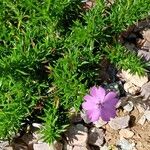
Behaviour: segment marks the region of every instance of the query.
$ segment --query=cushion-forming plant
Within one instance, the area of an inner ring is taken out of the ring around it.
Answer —
[[[106,0],[96,0],[92,8],[85,10],[81,1],[69,0],[6,0],[0,2],[0,70],[1,70],[0,77],[0,139],[11,138],[26,125],[32,125],[32,123],[40,120],[43,124],[41,131],[44,140],[50,143],[59,138],[69,124],[70,113],[73,108],[79,112],[82,101],[87,89],[98,82],[101,61],[104,56],[118,68],[129,69],[134,73],[136,72],[140,74],[144,74],[144,64],[134,53],[129,51],[118,42],[118,37],[121,32],[125,30],[131,25],[144,18],[148,17],[150,10],[150,0],[117,0],[109,7]]]

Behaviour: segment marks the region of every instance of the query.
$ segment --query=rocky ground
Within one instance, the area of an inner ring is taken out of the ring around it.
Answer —
[[[36,123],[33,125],[34,129],[32,133],[25,133],[23,136],[14,138],[14,140],[10,143],[7,141],[1,141],[0,145],[0,149],[5,150],[68,150],[150,150],[150,73],[148,72],[144,77],[140,77],[137,75],[131,75],[128,71],[120,70],[117,75],[120,81],[115,82],[110,84],[108,88],[113,88],[117,90],[120,96],[120,100],[117,106],[117,117],[113,119],[108,123],[100,120],[92,124],[87,124],[83,113],[77,115],[72,118],[72,124],[59,142],[55,142],[53,145],[49,145],[43,142],[40,138],[41,137],[36,130],[42,125]],[[120,37],[120,41],[129,49],[136,52],[145,62],[150,62],[150,20],[142,21],[135,26],[133,26],[127,31],[123,33]],[[126,94],[121,94],[120,85],[125,93]],[[150,67],[146,69],[150,71]],[[104,73],[107,74],[107,72]]]
[[[64,135],[63,139],[61,141],[57,142],[50,146],[42,141],[39,134],[35,131],[33,134],[29,133],[24,134],[22,137],[14,139],[14,140],[11,146],[9,146],[8,142],[1,142],[1,149],[6,150],[63,150],[112,150],[150,150],[150,123],[149,125],[150,117],[150,111],[145,108],[139,102],[135,107],[134,102],[137,101],[141,101],[142,99],[138,97],[132,98],[134,97],[130,96],[123,99],[128,103],[121,108],[123,109],[118,109],[117,116],[114,120],[113,118],[109,123],[103,122],[105,121],[100,120],[92,125],[93,124],[85,124],[80,116],[75,117],[72,125]]]

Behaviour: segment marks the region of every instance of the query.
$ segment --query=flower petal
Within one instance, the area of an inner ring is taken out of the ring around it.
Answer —
[[[91,110],[87,111],[87,116],[91,122],[94,122],[98,120],[100,116],[100,109],[94,109],[96,110]]]
[[[105,97],[103,103],[108,102],[111,104],[109,105],[116,105],[118,101],[117,97],[116,99],[117,95],[116,92],[109,92]]]
[[[97,88],[98,87],[94,86],[90,89],[90,95],[94,97],[96,96]]]
[[[98,105],[97,105],[91,101],[87,101],[82,103],[82,108],[85,110],[91,110],[99,108],[98,107]]]
[[[110,99],[110,100],[103,103],[103,105],[106,109],[106,106],[109,110],[111,107],[116,107],[116,103],[117,104],[119,100],[116,98],[112,98],[114,99]]]
[[[110,121],[110,118],[114,118],[116,116],[116,112],[115,108],[110,108],[112,109],[107,110],[109,109],[102,109],[101,112],[101,116],[102,120],[107,121],[107,122]]]
[[[93,103],[98,104],[99,103],[99,99],[97,97],[93,97],[87,94],[88,95],[84,96],[84,100],[88,101],[86,102],[91,101]]]
[[[104,88],[101,87],[97,87],[95,86],[91,88],[90,91],[90,95],[97,98],[98,102],[102,102],[103,101],[106,94],[106,92]]]
[[[112,98],[114,99],[111,99],[107,101],[104,103],[103,104],[101,108],[101,117],[104,121],[108,121],[111,119],[109,118],[114,118],[116,115],[116,110],[115,106],[118,101],[118,99],[116,98]]]
[[[89,101],[94,101],[94,98],[91,96],[87,94],[87,95],[84,96],[84,100]]]

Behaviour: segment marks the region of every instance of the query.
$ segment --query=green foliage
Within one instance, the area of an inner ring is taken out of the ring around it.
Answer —
[[[53,50],[61,45],[57,39],[58,39],[57,35],[53,26],[58,22],[54,22],[48,13],[47,7],[49,1],[45,2],[41,5],[38,1],[7,1],[1,2],[1,7],[4,10],[0,10],[3,15],[0,16],[0,23],[1,27],[0,42],[1,42],[0,49],[0,71],[1,69],[0,80],[1,85],[0,88],[0,98],[1,102],[0,115],[1,122],[0,133],[0,138],[11,137],[14,133],[18,131],[21,126],[22,121],[27,117],[33,112],[37,102],[40,101],[42,96],[46,96],[49,87],[48,78],[45,72],[43,62],[46,61],[49,63],[53,64],[56,59],[61,55],[60,52],[56,52]]]
[[[43,121],[43,126],[41,132],[45,141],[51,143],[56,139],[58,139],[65,130],[69,123],[69,118],[71,109],[74,108],[78,111],[83,100],[83,97],[89,87],[97,83],[99,76],[100,64],[102,59],[101,55],[106,55],[109,60],[119,68],[129,69],[134,73],[144,74],[144,65],[141,61],[134,53],[127,50],[121,45],[116,42],[120,33],[138,20],[145,18],[150,11],[150,5],[149,0],[117,0],[112,6],[108,7],[104,0],[97,0],[94,7],[87,11],[84,10],[80,0],[38,0],[6,0],[0,2],[1,7],[0,12],[1,13],[0,20],[0,68],[1,72],[0,77],[0,138],[3,139],[12,137],[12,135],[18,132],[21,127],[21,123],[34,113],[37,104],[44,103],[44,111],[36,118],[41,118]]]
[[[82,101],[82,97],[84,96],[85,92],[85,88],[86,84],[82,84],[81,82],[83,78],[83,77],[78,74],[77,71],[78,68],[77,68],[79,64],[78,63],[79,61],[77,60],[79,55],[79,54],[75,52],[76,53],[69,53],[64,56],[64,58],[59,59],[56,66],[55,67],[54,71],[52,76],[54,77],[54,82],[58,89],[59,94],[61,103],[61,105],[63,105],[65,109],[69,109],[73,107],[77,108],[77,109],[79,108]]]
[[[42,118],[45,122],[42,129],[41,130],[42,136],[43,134],[43,139],[48,142],[51,143],[62,136],[60,135],[67,129],[65,128],[69,126],[65,124],[67,124],[68,123],[66,119],[67,115],[66,117],[65,111],[61,112],[59,111],[63,111],[55,104],[49,103],[48,107],[49,108],[45,109],[45,115],[47,115]],[[56,100],[56,97],[55,98]]]
[[[9,137],[16,133],[18,130],[23,119],[31,114],[29,110],[36,104],[36,95],[33,93],[25,87],[22,82],[19,81],[19,82],[14,81],[11,77],[10,77],[1,78],[0,83],[1,94],[0,95],[0,110],[1,108],[0,115],[0,126],[1,124],[0,131],[0,137],[3,138]],[[32,94],[32,98],[31,96]]]
[[[126,29],[126,28],[134,23],[135,23],[139,20],[143,19],[147,16],[150,11],[150,1],[148,0],[118,0],[112,5],[111,10],[109,13],[109,18],[112,28],[112,32],[116,34],[117,32],[117,34]]]
[[[145,73],[144,67],[146,67],[146,65],[139,59],[141,58],[138,58],[134,52],[130,52],[125,49],[124,47],[119,44],[114,45],[116,46],[110,47],[109,46],[105,48],[106,54],[107,52],[107,57],[111,59],[110,60],[111,62],[116,64],[117,67],[121,69],[121,68],[125,70],[129,70],[127,69],[131,68],[133,69],[130,69],[131,73],[135,73],[136,71],[139,75],[143,75],[144,71]]]

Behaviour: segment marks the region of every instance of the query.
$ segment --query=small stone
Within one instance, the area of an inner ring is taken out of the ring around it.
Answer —
[[[7,147],[3,147],[5,148],[1,150],[13,150],[13,147],[9,146]]]
[[[139,103],[136,105],[137,110],[138,108],[139,113],[144,113],[145,111],[145,110],[144,106]]]
[[[144,98],[144,100],[146,100],[150,98],[150,82],[149,82],[145,84],[144,84],[141,89],[141,94]]]
[[[148,75],[147,74],[144,76],[140,76],[137,74],[131,74],[129,70],[128,71],[122,70],[122,76],[126,81],[130,82],[139,87],[143,87],[141,86],[148,82]]]
[[[85,123],[89,124],[91,121],[88,119],[86,114],[84,110],[80,112],[81,116]]]
[[[144,39],[144,43],[141,48],[142,49],[149,50],[150,52],[150,41],[145,41]]]
[[[71,146],[86,146],[87,141],[88,137],[88,132],[87,134],[88,130],[87,127],[86,127],[81,124],[76,124],[78,125],[71,126],[69,130],[67,131],[65,135],[66,135],[66,138],[68,142]]]
[[[73,150],[91,150],[89,146],[81,147],[83,146],[75,146],[74,145]]]
[[[130,82],[126,82],[124,85],[124,90],[132,95],[135,95],[140,92],[140,88],[136,86]]]
[[[144,39],[145,39],[150,42],[150,29],[143,31],[143,35]]]
[[[91,128],[89,132],[88,143],[95,146],[101,146],[104,142],[104,135],[105,137],[103,129],[99,129],[99,128],[94,127],[92,128]]]
[[[100,146],[100,150],[109,150],[109,147],[105,145],[101,147]]]
[[[150,110],[146,110],[144,113],[144,115],[149,122],[150,120]]]
[[[144,124],[146,120],[146,118],[144,114],[138,121],[139,124],[144,125]]]
[[[105,138],[106,144],[110,144],[108,145],[106,146],[109,146],[111,144],[114,144],[112,145],[116,144],[116,140],[119,138],[118,134],[118,130],[115,130],[110,127],[108,123],[105,128],[105,136],[106,134]],[[113,137],[113,138],[112,139],[112,137]]]
[[[46,143],[40,143],[38,144],[34,144],[33,146],[34,150],[54,150],[54,149],[51,145],[51,147]]]
[[[128,129],[121,129],[119,132],[121,138],[124,137],[125,138],[129,138],[133,137],[134,133],[135,132],[133,132]]]
[[[9,142],[7,141],[0,141],[0,149],[4,150],[2,149],[5,149],[3,148],[9,145]]]
[[[132,111],[134,106],[132,101],[128,101],[128,102],[123,108],[125,111],[130,112]]]
[[[101,117],[99,120],[93,123],[97,128],[99,128],[105,125],[106,123],[107,125],[107,122],[102,120]]]
[[[117,142],[117,146],[122,150],[133,150],[135,147],[135,143],[129,143],[129,141],[124,138],[122,138]]]
[[[121,117],[117,117],[113,119],[110,120],[109,125],[112,129],[116,130],[128,127],[129,123],[130,117],[128,114],[127,116]]]
[[[142,50],[138,50],[138,56],[145,59],[147,61],[149,61],[150,59],[150,52],[148,51]]]
[[[63,146],[63,150],[73,150],[73,146],[69,145],[66,141]]]
[[[138,149],[143,150],[144,150],[143,145],[143,143],[139,140],[136,144],[136,148],[139,148],[136,150],[140,150]],[[139,138],[140,138],[140,137],[139,136]]]

